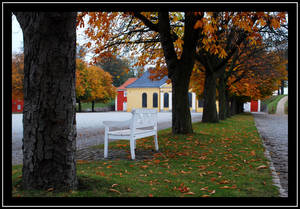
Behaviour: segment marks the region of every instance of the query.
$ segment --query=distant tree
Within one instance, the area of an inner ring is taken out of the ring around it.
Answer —
[[[81,111],[81,101],[86,102],[92,102],[92,110],[94,113],[94,102],[101,102],[106,103],[111,99],[115,97],[115,93],[116,89],[112,84],[112,77],[109,73],[104,71],[102,68],[95,66],[89,66],[83,61],[77,58],[76,69],[76,76],[77,74],[76,82],[76,97],[79,104],[79,111]]]
[[[84,61],[79,58],[77,58],[76,61],[76,100],[78,104],[78,111],[80,112],[82,111],[81,104],[82,101],[86,101],[90,95],[90,91],[88,89],[88,83],[87,76],[88,72],[87,65]]]
[[[101,61],[97,62],[96,66],[98,66],[102,68],[105,71],[110,73],[112,77],[114,86],[117,87],[121,86],[127,79],[131,77],[135,77],[135,76],[132,70],[131,71],[128,63],[126,60],[112,57],[108,57],[110,58],[102,59]]]
[[[23,96],[24,96],[23,92],[24,68],[24,55],[23,53],[21,54],[14,54],[12,58],[12,98],[14,99],[18,99],[23,100]]]

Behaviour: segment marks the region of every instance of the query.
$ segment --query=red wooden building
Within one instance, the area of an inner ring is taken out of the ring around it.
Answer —
[[[13,114],[15,112],[23,112],[24,102],[23,100],[12,99],[12,110]]]
[[[117,93],[115,101],[115,111],[126,111],[127,109],[127,92],[126,87],[130,84],[137,80],[137,78],[129,78],[126,82],[119,87],[117,89]]]

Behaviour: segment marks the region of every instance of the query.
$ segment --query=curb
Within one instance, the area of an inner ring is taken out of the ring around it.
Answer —
[[[278,187],[279,191],[279,197],[288,197],[288,195],[286,191],[282,188],[281,184],[280,179],[273,164],[272,159],[266,145],[264,141],[264,139],[261,135],[258,128],[257,128],[255,120],[254,119],[255,125],[256,127],[259,135],[262,140],[262,143],[265,149],[264,153],[266,158],[270,161],[268,162],[272,175],[273,185]]]

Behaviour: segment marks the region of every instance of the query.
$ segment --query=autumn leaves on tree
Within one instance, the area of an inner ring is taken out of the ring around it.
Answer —
[[[173,133],[192,133],[192,129],[188,99],[188,90],[192,87],[198,96],[204,98],[203,122],[216,122],[240,111],[243,102],[268,96],[274,89],[280,79],[284,79],[286,75],[283,63],[287,63],[280,58],[280,53],[275,53],[271,50],[263,47],[264,38],[262,33],[268,29],[274,32],[286,23],[286,15],[283,11],[278,13],[272,12],[123,12],[83,12],[78,14],[77,23],[79,27],[84,26],[84,18],[87,18],[88,26],[85,33],[91,40],[85,45],[91,48],[95,55],[94,62],[105,57],[113,57],[120,54],[137,59],[134,65],[141,66],[153,63],[156,67],[151,71],[153,79],[158,79],[167,74],[172,83],[172,129]],[[217,98],[219,102],[219,114],[217,114],[216,103]],[[264,54],[248,53],[259,51]],[[267,79],[265,75],[270,75]]]
[[[81,110],[81,102],[92,102],[92,111],[94,111],[94,102],[101,102],[106,103],[111,99],[115,97],[116,92],[116,88],[112,84],[112,76],[99,67],[95,66],[88,66],[88,64],[78,58],[76,61],[76,98],[79,105],[79,113]]]

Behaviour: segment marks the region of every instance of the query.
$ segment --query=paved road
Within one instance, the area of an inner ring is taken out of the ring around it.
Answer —
[[[118,121],[127,120],[131,118],[131,112],[97,112],[95,113],[76,113],[77,133],[77,137],[76,141],[77,149],[82,149],[87,147],[104,143],[104,127],[102,122],[107,120],[112,121]],[[12,157],[13,165],[22,163],[22,143],[23,129],[22,122],[23,114],[12,114]],[[170,112],[158,112],[158,129],[160,130],[165,129],[171,127],[172,113]],[[193,122],[201,121],[202,117],[202,113],[191,113]]]
[[[281,186],[284,189],[283,194],[286,195],[288,191],[288,116],[281,114],[273,114],[273,115],[265,113],[253,113],[256,125],[257,128],[260,134],[263,139],[265,145],[270,154],[272,162],[279,177]]]

